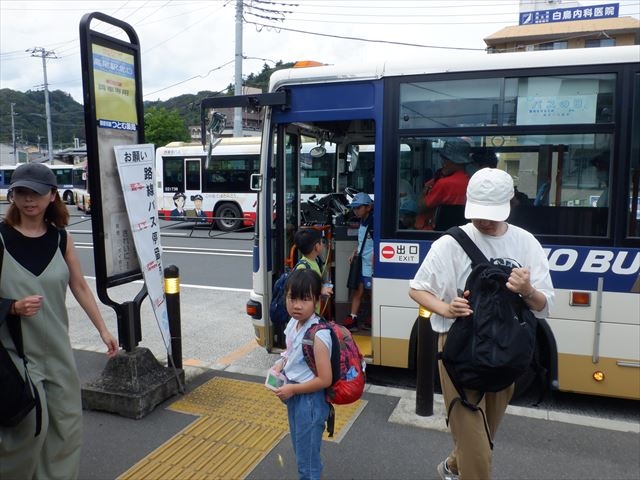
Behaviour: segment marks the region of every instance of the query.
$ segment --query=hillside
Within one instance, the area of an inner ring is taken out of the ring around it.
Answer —
[[[21,92],[3,88],[0,92],[0,143],[12,144],[11,103],[14,103],[14,117],[16,140],[19,145],[37,145],[39,141],[46,148],[47,134],[44,95],[44,91],[33,91]],[[59,90],[49,92],[53,144],[55,150],[74,146],[74,138],[78,138],[82,144],[85,139],[83,106],[77,102],[67,93]],[[203,91],[193,94],[185,94],[163,101],[144,101],[144,108],[159,107],[169,110],[175,109],[182,118],[187,126],[199,124],[200,118],[199,104],[203,98],[219,95],[232,95],[234,85],[230,85],[221,92]],[[262,71],[258,74],[251,73],[246,78],[245,85],[266,91],[270,75],[276,70],[290,67],[294,64],[278,62],[273,69],[264,63]]]
[[[14,120],[17,143],[36,145],[40,142],[45,147],[47,143],[47,133],[44,96],[44,91],[34,91],[20,92],[9,89],[1,89],[0,94],[0,143],[12,144],[11,111],[11,103],[14,103]],[[74,138],[85,139],[83,106],[77,102],[67,93],[60,90],[49,92],[52,135],[55,149],[73,146]]]

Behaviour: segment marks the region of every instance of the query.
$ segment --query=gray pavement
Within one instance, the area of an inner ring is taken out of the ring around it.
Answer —
[[[640,427],[635,422],[607,421],[587,416],[560,414],[540,408],[510,407],[497,438],[494,454],[494,479],[640,479]],[[438,479],[435,466],[447,455],[452,440],[446,430],[440,397],[436,395],[434,417],[415,416],[415,391],[368,385],[364,397],[368,403],[339,443],[327,442],[323,443],[324,479]],[[253,345],[253,330],[243,308],[249,292],[199,288],[181,288],[181,300],[183,348],[188,392],[215,376],[262,382],[264,373],[276,357]],[[142,419],[134,420],[107,413],[86,411],[84,416],[85,436],[80,479],[114,479],[191,423],[195,417],[168,410],[173,397]],[[94,329],[73,297],[69,294],[70,332],[82,381],[87,382],[98,376],[106,363],[103,347]],[[295,462],[289,437],[285,436],[246,478],[253,479],[296,478]],[[143,347],[147,347],[163,362],[166,356],[150,307],[146,300],[142,310]],[[140,288],[140,284],[130,284],[112,289],[109,294],[118,301],[130,300]],[[115,315],[111,308],[102,306],[103,315],[115,334]]]

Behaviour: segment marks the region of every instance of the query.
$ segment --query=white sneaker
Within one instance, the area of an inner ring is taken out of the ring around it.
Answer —
[[[459,480],[459,476],[450,471],[445,458],[445,460],[440,463],[437,467],[437,471],[441,479],[442,480]]]

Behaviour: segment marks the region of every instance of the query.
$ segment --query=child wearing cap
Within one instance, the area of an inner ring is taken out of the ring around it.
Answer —
[[[521,296],[535,315],[541,319],[548,315],[554,296],[547,258],[539,242],[529,232],[506,222],[510,212],[510,203],[514,193],[513,180],[509,174],[499,169],[485,168],[475,173],[470,179],[466,192],[465,216],[471,222],[461,227],[491,262],[512,268],[506,287]],[[457,241],[451,235],[443,235],[433,243],[410,285],[409,296],[432,313],[430,322],[433,330],[438,333],[438,350],[442,351],[449,329],[456,318],[467,317],[472,314],[467,298],[471,292],[466,291],[461,294],[471,270],[471,261]],[[470,478],[491,478],[491,464],[492,452],[485,429],[485,421],[479,411],[474,412],[458,403],[449,411],[450,403],[458,394],[440,360],[438,364],[442,390],[454,446],[448,457],[436,467],[441,479]],[[486,415],[486,425],[493,439],[514,390],[513,384],[500,392],[485,392],[482,407]],[[465,393],[473,402],[480,397],[479,393],[468,389]]]
[[[365,289],[370,290],[372,285],[373,263],[373,216],[371,215],[373,207],[373,201],[365,192],[359,192],[354,197],[349,206],[360,221],[358,232],[358,243],[357,247],[350,256],[348,260],[350,265],[357,253],[362,252],[362,269],[360,273],[360,281],[357,289],[352,291],[351,306],[351,313],[347,316],[343,322],[344,326],[353,332],[358,331],[358,313],[365,293]],[[369,317],[362,326],[366,330],[371,330],[371,320]]]
[[[409,197],[405,197],[400,200],[399,217],[399,229],[412,229],[415,223],[417,211],[417,206],[416,201]]]

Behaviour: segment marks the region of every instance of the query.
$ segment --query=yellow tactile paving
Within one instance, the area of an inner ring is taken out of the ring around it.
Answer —
[[[264,385],[252,382],[216,377],[172,404],[169,408],[176,411],[197,415],[201,417],[120,476],[119,480],[168,478],[175,479],[243,479],[288,432],[286,408]],[[344,406],[336,406],[336,415],[334,439],[329,439],[325,431],[325,440],[339,442],[367,403],[363,399],[353,404]]]

